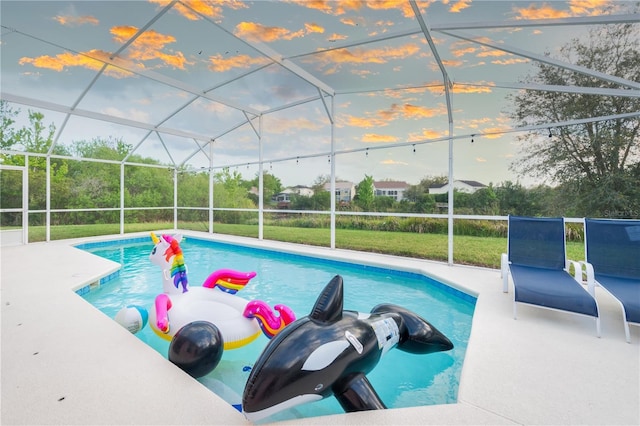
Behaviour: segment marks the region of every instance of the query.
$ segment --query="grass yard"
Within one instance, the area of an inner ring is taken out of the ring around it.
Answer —
[[[336,234],[336,248],[346,249],[442,261],[448,261],[448,244],[447,235],[439,234],[422,234],[414,233],[337,229]],[[454,240],[454,263],[495,268],[500,268],[500,254],[506,252],[507,238],[467,236],[455,235]],[[330,247],[330,230],[325,228],[301,228],[274,226],[264,226],[264,239],[328,247]],[[119,224],[99,224],[95,225],[51,226],[51,240],[115,234],[120,232]],[[214,224],[214,232],[254,238],[258,238],[258,225]],[[125,233],[149,231],[173,228],[173,223],[160,222],[156,223],[125,224]],[[584,244],[577,242],[567,242],[567,258],[574,260],[584,260]],[[33,226],[29,228],[29,242],[45,241],[45,227]],[[197,222],[179,223],[180,228],[207,232],[206,224]]]

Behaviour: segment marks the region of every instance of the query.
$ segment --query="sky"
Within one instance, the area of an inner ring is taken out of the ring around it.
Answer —
[[[109,1],[6,1],[1,1],[1,97],[22,111],[20,122],[24,123],[27,110],[41,111],[56,127],[56,144],[69,146],[73,141],[107,138],[121,139],[134,148],[134,154],[196,169],[227,166],[251,180],[256,174],[260,157],[264,170],[280,178],[284,186],[311,185],[319,176],[330,174],[333,165],[338,178],[359,183],[367,174],[377,180],[402,180],[414,185],[426,177],[447,175],[449,164],[449,117],[452,121],[454,178],[495,184],[508,180],[530,185],[541,182],[518,174],[509,167],[520,155],[521,143],[510,116],[519,82],[537,71],[533,58],[548,54],[559,58],[561,45],[586,34],[588,25],[535,26],[531,20],[600,16],[625,13],[631,3],[600,0],[547,1],[481,1],[457,0],[416,3],[451,85],[449,109],[443,83],[443,73],[410,3],[403,1],[202,1],[178,2],[165,11],[167,0]],[[520,21],[523,26],[498,27],[505,21]],[[330,164],[332,146],[337,155]],[[549,138],[546,129],[539,137]]]

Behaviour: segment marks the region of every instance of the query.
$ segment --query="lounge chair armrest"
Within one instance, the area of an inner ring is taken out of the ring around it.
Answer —
[[[579,283],[581,284],[583,283],[582,276],[582,268],[579,262],[571,260],[567,260],[566,263],[566,269],[567,273],[570,273],[570,266],[573,265],[574,270],[573,274],[573,278]]]
[[[501,256],[501,276],[503,280],[503,292],[506,293],[508,292],[508,271],[509,265],[508,256],[506,253],[502,253]]]
[[[593,265],[585,261],[580,261],[581,269],[585,271],[587,276],[587,288],[590,294],[595,297],[595,275]]]

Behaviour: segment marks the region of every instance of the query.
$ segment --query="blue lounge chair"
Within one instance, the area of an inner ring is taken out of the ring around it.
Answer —
[[[598,307],[594,296],[595,286],[590,287],[588,291],[582,284],[582,276],[580,263],[566,260],[565,231],[564,218],[548,218],[509,216],[508,223],[508,252],[502,255],[501,266],[503,281],[503,291],[508,293],[508,276],[511,275],[514,288],[514,319],[517,319],[517,302],[539,307],[595,317],[597,337],[600,337],[600,323]],[[574,277],[568,272],[570,263],[574,265]]]
[[[622,310],[626,341],[630,343],[630,337],[629,324],[640,326],[640,220],[591,219],[585,218],[585,265],[588,285],[595,285],[604,289],[614,297],[620,303]]]

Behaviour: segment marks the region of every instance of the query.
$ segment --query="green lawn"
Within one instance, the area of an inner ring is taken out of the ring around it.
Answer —
[[[447,261],[448,253],[447,235],[337,229],[336,234],[336,246],[339,248],[443,261]],[[454,236],[454,263],[496,268],[500,268],[500,255],[506,251],[507,238],[465,236]],[[329,247],[330,243],[330,230],[325,228],[300,228],[273,226],[264,226],[264,239]],[[118,224],[102,224],[96,225],[51,226],[51,240],[101,235],[118,234],[120,229]],[[213,232],[258,238],[258,225],[236,225],[215,223]],[[166,229],[174,227],[169,223],[125,224],[125,233]],[[584,260],[584,244],[577,242],[567,242],[567,256],[573,260]],[[29,230],[29,241],[45,241],[45,228],[32,226]],[[179,224],[180,228],[202,231],[208,231],[205,223],[192,222]]]

